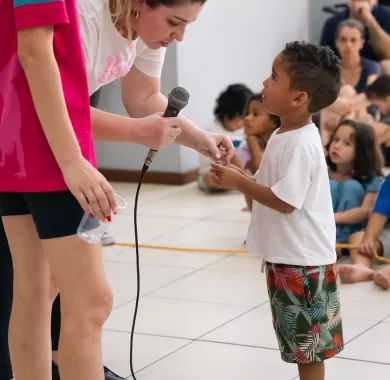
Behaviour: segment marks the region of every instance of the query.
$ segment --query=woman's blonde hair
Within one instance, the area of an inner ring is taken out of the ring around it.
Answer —
[[[113,21],[116,28],[122,36],[131,40],[133,37],[131,21],[132,19],[132,15],[134,11],[133,4],[133,0],[108,0],[109,4],[109,8],[111,15]]]

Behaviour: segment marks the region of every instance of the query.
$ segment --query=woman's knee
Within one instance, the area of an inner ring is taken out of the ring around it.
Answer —
[[[110,314],[112,309],[113,299],[113,294],[108,284],[102,284],[99,286],[94,286],[89,289],[85,289],[77,294],[73,295],[61,294],[61,317],[64,324],[67,322],[77,327],[81,324],[88,324],[98,327],[102,326]]]

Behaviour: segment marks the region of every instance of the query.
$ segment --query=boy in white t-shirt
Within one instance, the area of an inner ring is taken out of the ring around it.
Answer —
[[[324,360],[334,356],[343,349],[343,340],[339,298],[336,281],[335,224],[330,192],[328,173],[319,133],[311,119],[312,114],[333,103],[338,96],[340,88],[340,69],[339,60],[330,49],[305,42],[292,42],[274,59],[271,76],[264,82],[263,99],[266,112],[280,116],[282,126],[275,131],[268,142],[259,170],[255,175],[255,180],[231,165],[212,164],[213,179],[223,186],[241,191],[254,200],[247,242],[248,250],[263,256],[266,273],[274,326],[283,360],[298,365],[301,380],[323,380],[325,375]]]

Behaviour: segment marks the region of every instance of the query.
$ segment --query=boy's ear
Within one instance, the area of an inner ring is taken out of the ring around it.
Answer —
[[[307,92],[301,91],[300,91],[296,93],[293,99],[292,105],[295,107],[299,107],[308,102],[308,96]]]

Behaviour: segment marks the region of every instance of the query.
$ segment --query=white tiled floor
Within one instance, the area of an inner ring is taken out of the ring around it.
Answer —
[[[297,378],[297,368],[281,362],[272,326],[264,277],[260,272],[260,259],[246,255],[191,253],[141,249],[141,298],[136,329],[134,363],[138,380],[237,380],[291,380]],[[202,194],[194,184],[182,187],[143,185],[139,208],[139,243],[188,247],[205,247],[234,249],[243,247],[250,215],[240,210],[245,204],[238,193],[212,195]],[[390,292],[381,291],[370,283],[340,286],[346,348],[337,358],[327,362],[327,380],[349,379],[353,380],[390,379]],[[135,249],[114,246],[104,249],[106,271],[114,292],[114,309],[105,326],[103,345],[105,364],[121,375],[130,378],[129,361],[129,343],[136,288]],[[132,210],[135,185],[119,183],[114,185],[117,192],[129,202],[129,208],[114,220],[111,231],[118,241],[134,242]]]

